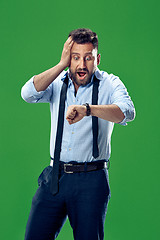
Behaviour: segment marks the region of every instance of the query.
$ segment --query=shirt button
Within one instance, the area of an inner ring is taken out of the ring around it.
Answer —
[[[74,134],[74,132],[71,133]]]
[[[75,100],[72,101],[75,103]]]
[[[71,151],[71,148],[69,148],[69,151]]]

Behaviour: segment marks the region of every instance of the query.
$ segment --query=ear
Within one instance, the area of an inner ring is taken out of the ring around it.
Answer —
[[[101,64],[100,63],[100,60],[101,56],[99,53],[97,56],[97,65]]]

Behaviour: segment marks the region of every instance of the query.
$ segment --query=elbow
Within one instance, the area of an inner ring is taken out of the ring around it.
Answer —
[[[133,106],[133,108],[127,111],[126,114],[126,118],[127,122],[132,121],[134,120],[136,115],[135,109]]]
[[[121,118],[121,121],[117,122],[123,125],[127,125],[127,122],[133,121],[134,120],[136,115],[134,105],[132,104],[126,104],[120,105],[119,103],[119,108],[120,108],[123,115],[123,118],[121,114],[121,117],[124,119],[122,120]]]
[[[131,108],[130,107],[129,115],[130,121],[133,121],[135,118],[136,114],[135,109],[133,104]]]
[[[26,88],[25,90],[25,86],[23,86],[21,90],[21,96],[24,101],[28,103],[31,103],[31,98],[27,93]]]
[[[136,116],[135,107],[132,112],[132,118],[131,120],[132,122],[135,118]]]
[[[21,90],[21,96],[23,100],[27,102],[27,98],[24,90],[24,85]]]

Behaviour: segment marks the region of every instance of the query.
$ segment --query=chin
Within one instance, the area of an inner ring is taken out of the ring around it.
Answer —
[[[83,80],[76,79],[76,81],[75,81],[77,85],[81,86],[85,86],[91,81],[91,77]]]
[[[70,69],[69,74],[69,75],[73,82],[77,84],[79,86],[84,86],[88,84],[91,80],[92,74],[90,74],[87,76],[86,77],[86,78],[82,80],[77,77],[76,73],[73,73]]]

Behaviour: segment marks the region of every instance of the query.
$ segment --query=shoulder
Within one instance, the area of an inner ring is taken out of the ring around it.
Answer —
[[[61,72],[53,82],[49,85],[48,90],[50,87],[52,94],[52,98],[51,102],[55,101],[56,97],[60,97],[59,96],[63,83],[64,78],[65,80],[66,74],[68,72],[64,71],[62,72]]]
[[[58,94],[62,86],[64,80],[67,74],[67,71],[62,71],[57,77],[51,84],[51,86],[55,95],[56,91]]]
[[[101,84],[104,88],[106,85],[107,89],[109,87],[114,88],[118,85],[123,85],[123,84],[119,77],[111,73],[112,74],[107,73],[106,71],[100,70],[99,71],[98,67],[95,73],[95,75],[100,81],[100,86]]]

